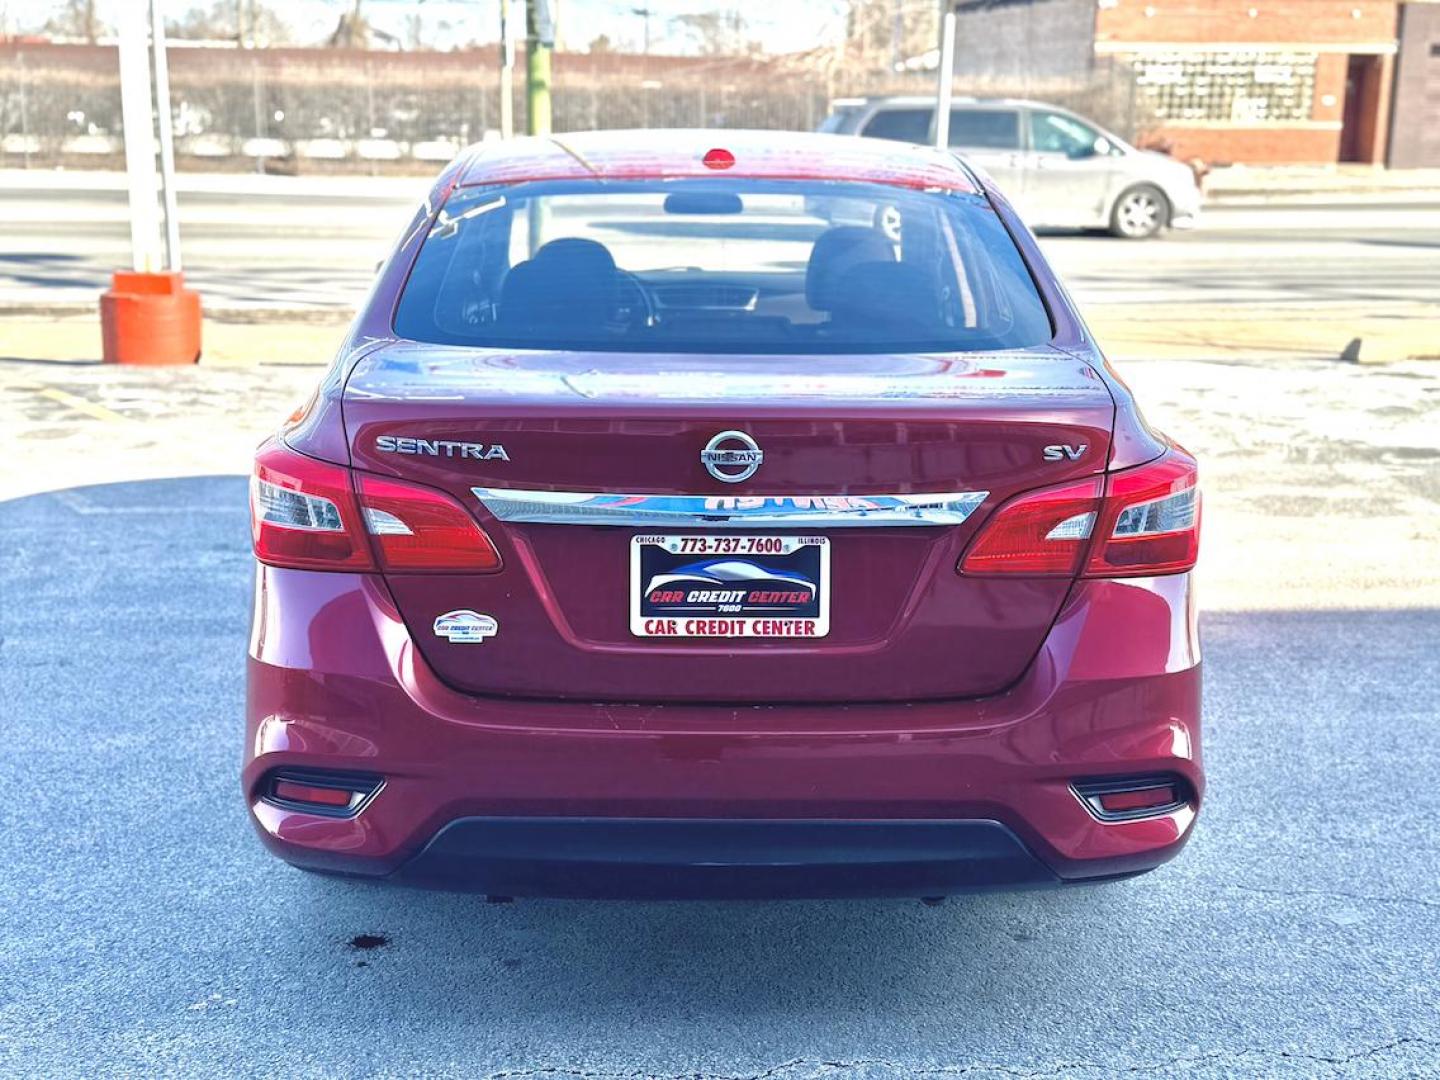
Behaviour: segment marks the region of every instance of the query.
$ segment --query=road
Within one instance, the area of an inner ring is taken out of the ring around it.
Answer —
[[[1316,305],[1434,301],[1440,294],[1440,201],[1374,201],[1367,197],[1332,203],[1229,205],[1207,211],[1201,229],[1150,242],[1131,243],[1093,236],[1049,236],[1043,243],[1083,306],[1134,303]],[[212,307],[350,306],[363,296],[373,270],[427,191],[427,181],[389,179],[240,177],[185,178],[179,201],[187,277]],[[91,302],[114,268],[128,266],[130,254],[126,199],[113,176],[0,173],[0,228],[7,238],[0,254],[0,305]]]
[[[1152,417],[1196,450],[1205,468],[1207,535],[1203,566],[1208,795],[1195,840],[1177,861],[1137,881],[1074,890],[977,896],[930,908],[911,902],[629,904],[527,901],[509,905],[308,877],[268,857],[250,832],[237,788],[250,573],[243,473],[249,448],[316,378],[316,368],[135,369],[0,362],[0,421],[12,441],[0,469],[0,677],[0,792],[0,1075],[446,1075],[517,1080],[793,1080],[1304,1077],[1440,1077],[1439,951],[1440,683],[1440,370],[1416,362],[1376,370],[1328,362],[1140,362],[1124,368]]]

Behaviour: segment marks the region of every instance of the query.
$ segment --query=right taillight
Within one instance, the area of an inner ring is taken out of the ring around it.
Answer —
[[[1197,563],[1199,544],[1200,506],[1196,460],[1182,448],[1172,445],[1163,456],[1144,465],[1113,473],[1108,477],[1104,508],[1097,523],[1092,550],[1084,576],[1096,577],[1151,576],[1188,571]]]
[[[1173,445],[1160,458],[1141,466],[1112,473],[1103,478],[1098,477],[1021,494],[999,507],[972,542],[957,569],[969,576],[1070,577],[1080,572],[1087,577],[1153,576],[1188,571],[1198,557],[1200,505],[1195,458]]]

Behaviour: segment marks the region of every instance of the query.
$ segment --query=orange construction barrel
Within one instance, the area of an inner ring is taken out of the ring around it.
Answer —
[[[183,274],[179,272],[156,273],[117,271],[113,274],[112,288],[100,298],[103,351],[104,362],[142,365],[195,364],[200,357],[202,316],[200,294],[184,287]]]

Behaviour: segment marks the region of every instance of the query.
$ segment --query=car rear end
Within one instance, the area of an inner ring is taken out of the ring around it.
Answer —
[[[718,154],[692,134],[693,154],[612,137],[479,159],[451,170],[384,271],[352,344],[313,402],[258,453],[252,496],[257,569],[244,787],[259,836],[280,856],[305,868],[505,894],[636,896],[919,895],[1102,879],[1151,869],[1188,838],[1200,801],[1199,660],[1190,577],[1199,533],[1194,459],[1141,425],[1126,392],[1098,360],[1026,232],[951,159],[922,153],[904,163],[822,139],[777,154],[763,136],[738,137]],[[829,224],[813,208],[829,198],[898,208],[901,236]]]

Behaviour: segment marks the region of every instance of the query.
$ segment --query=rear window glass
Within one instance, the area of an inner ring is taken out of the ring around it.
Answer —
[[[446,344],[636,352],[808,353],[970,351],[1031,346],[1050,339],[1050,319],[1014,243],[988,202],[979,195],[913,191],[884,184],[707,179],[642,182],[573,181],[462,189],[449,200],[429,232],[398,303],[394,327],[403,338]]]
[[[951,122],[948,141],[950,146],[958,148],[1018,149],[1020,145],[1020,130],[1018,113],[1014,111],[957,109],[951,111]]]

